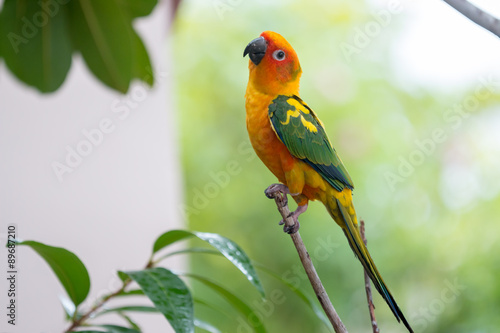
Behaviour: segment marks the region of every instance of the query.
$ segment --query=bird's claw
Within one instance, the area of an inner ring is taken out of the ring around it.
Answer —
[[[284,220],[282,219],[279,223],[279,225],[284,225],[283,230],[285,233],[290,234],[296,233],[299,229],[300,228],[300,224],[298,220],[298,214],[294,213],[296,212],[291,212],[288,216],[288,218],[292,218],[294,223],[291,225],[286,225]]]
[[[290,192],[287,186],[286,185],[277,183],[278,184],[273,184],[268,187],[265,191],[265,195],[270,199],[274,199],[277,193],[279,193],[286,196],[286,194],[290,194]]]
[[[299,222],[297,221],[291,226],[287,226],[286,224],[283,228],[283,231],[288,234],[293,234],[297,232],[299,230],[300,226]]]
[[[294,196],[300,195],[300,193],[290,193],[289,189],[286,185],[277,183],[271,185],[265,190],[265,194],[268,198],[273,199],[277,199],[277,202],[283,206],[287,206],[287,194]],[[298,221],[298,216],[304,212],[307,208],[307,204],[299,206],[295,211],[290,213],[287,218],[292,218],[294,223],[291,225],[285,225],[285,219],[282,219],[279,223],[279,225],[284,225],[283,229],[285,233],[291,234],[296,233],[299,229],[300,225]],[[281,197],[277,196],[280,195]]]

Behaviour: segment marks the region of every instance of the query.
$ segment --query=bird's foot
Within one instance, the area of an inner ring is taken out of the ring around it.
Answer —
[[[279,222],[279,226],[285,224],[283,228],[284,232],[290,234],[296,233],[299,229],[300,228],[300,224],[298,220],[298,217],[307,210],[308,205],[306,204],[304,205],[296,207],[298,208],[293,212],[291,212],[288,216],[288,218],[292,218],[294,223],[293,224],[293,225],[288,226],[286,225],[284,220],[283,219]]]
[[[265,191],[265,195],[270,199],[274,199],[275,195],[278,194],[278,193],[286,196],[287,194],[291,194],[288,187],[286,185],[277,183],[269,186]]]
[[[289,217],[292,217],[294,221],[293,225],[286,225],[284,221],[282,219],[279,223],[279,225],[284,225],[283,227],[283,231],[288,234],[293,234],[297,232],[299,230],[300,226],[299,220],[293,217],[293,213],[294,212],[290,213]]]
[[[265,191],[265,195],[270,199],[276,199],[280,203],[282,207],[286,206],[288,202],[287,199],[287,194],[294,196],[300,195],[300,193],[290,193],[289,189],[286,185],[277,183],[269,186]],[[285,224],[283,228],[284,232],[290,234],[296,233],[299,229],[300,225],[298,219],[299,215],[306,211],[307,207],[307,204],[300,206],[293,212],[288,215],[288,218],[292,218],[294,223],[291,225],[286,225],[284,219],[279,222],[279,226]]]

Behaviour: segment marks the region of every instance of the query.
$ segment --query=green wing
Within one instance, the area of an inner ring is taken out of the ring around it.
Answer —
[[[291,96],[279,95],[271,104],[268,109],[270,120],[274,130],[293,156],[306,162],[312,167],[327,181],[338,191],[342,191],[345,187],[353,189],[354,187],[353,183],[341,160],[332,146],[326,134],[321,122],[310,108],[297,96]]]

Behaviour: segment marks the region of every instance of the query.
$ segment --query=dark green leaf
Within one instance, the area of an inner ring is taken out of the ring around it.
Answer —
[[[142,290],[138,289],[134,290],[126,291],[123,291],[115,296],[140,296],[144,295],[144,292]]]
[[[208,302],[204,300],[194,297],[193,296],[193,300],[195,304],[206,306],[206,307],[218,312],[229,318],[233,318],[234,316],[231,314],[227,312],[227,311],[216,305]]]
[[[154,244],[153,249],[153,253],[155,253],[169,245],[170,245],[178,241],[186,239],[194,236],[194,234],[188,231],[180,230],[173,230],[166,232],[157,238],[157,239]]]
[[[72,331],[69,333],[105,333],[108,331],[104,331],[90,330],[85,330],[83,331]]]
[[[118,315],[122,317],[123,319],[127,321],[127,322],[131,327],[131,328],[136,330],[140,332],[141,332],[141,330],[139,326],[128,316],[123,313],[119,312],[118,311]]]
[[[126,11],[130,18],[140,17],[149,15],[157,4],[157,0],[120,0],[120,4]]]
[[[75,0],[68,3],[71,15],[70,28],[74,46],[80,51],[90,70],[105,84],[123,93],[127,92],[132,77],[134,34],[128,14],[124,13],[117,0]]]
[[[149,306],[122,306],[124,307],[119,307],[106,309],[96,314],[96,317],[107,313],[116,312],[139,312],[156,313],[160,311],[157,308]]]
[[[138,330],[120,326],[114,325],[99,325],[99,327],[102,327],[106,329],[108,333],[140,333]]]
[[[145,47],[141,39],[134,30],[132,37],[133,55],[133,60],[132,77],[139,79],[145,82],[150,86],[152,86],[154,82],[154,76],[149,56]]]
[[[218,284],[204,277],[198,275],[192,274],[184,274],[185,276],[193,278],[199,281],[205,285],[209,287],[218,293],[230,303],[247,321],[250,327],[251,327],[256,331],[254,332],[263,333],[267,332],[258,314],[257,314],[244,302],[234,294]],[[252,318],[252,321],[247,319]]]
[[[77,306],[85,300],[89,292],[90,286],[90,279],[86,268],[79,258],[71,252],[63,248],[49,246],[35,241],[22,241],[17,244],[31,247],[34,250],[47,262],[54,272],[63,286],[73,303]]]
[[[72,47],[69,33],[67,28],[68,22],[68,14],[66,6],[54,1],[5,0],[0,17],[0,47],[7,66],[14,75],[23,82],[38,89],[42,92],[52,92],[58,89],[64,81],[71,65]]]
[[[174,242],[195,236],[213,246],[237,267],[257,289],[263,297],[265,294],[262,285],[248,257],[242,249],[234,242],[222,236],[213,233],[193,232],[182,230],[172,230],[161,235],[156,241],[153,248],[153,254]]]
[[[197,237],[207,242],[219,251],[240,270],[257,289],[263,297],[265,294],[264,290],[256,272],[245,252],[234,242],[224,237],[217,234],[211,233],[193,232]]]
[[[194,333],[194,328],[193,301],[190,293],[187,287],[181,279],[170,271],[160,266],[155,268],[147,269],[142,271],[126,272],[134,281],[138,283],[141,288],[159,311],[162,312],[177,333],[182,332]]]
[[[157,260],[160,261],[171,256],[179,254],[199,253],[210,254],[220,255],[222,254],[218,251],[210,249],[199,247],[194,247],[190,248],[177,251],[172,252],[165,255],[159,259]]]
[[[129,279],[130,279],[128,275],[120,271],[117,271],[117,274],[121,281],[124,282],[128,280]]]

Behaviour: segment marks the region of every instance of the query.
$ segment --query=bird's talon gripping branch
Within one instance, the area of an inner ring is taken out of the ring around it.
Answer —
[[[284,228],[283,229],[285,233],[291,234],[295,233],[299,230],[300,226],[300,224],[298,220],[298,217],[307,210],[308,205],[306,204],[301,206],[300,207],[299,205],[295,211],[290,213],[287,218],[291,218],[292,219],[294,223],[291,225],[287,225],[284,220],[279,221],[279,225],[281,225],[285,224]]]
[[[286,199],[286,194],[290,194],[290,192],[287,186],[282,184],[277,183],[269,186],[265,191],[265,195],[270,199],[274,199],[277,194],[281,194],[285,196]]]
[[[294,221],[294,224],[290,226],[286,225],[283,227],[283,231],[288,234],[292,234],[296,233],[299,229],[300,227],[300,223],[298,221]]]

